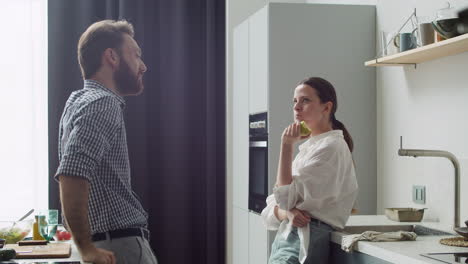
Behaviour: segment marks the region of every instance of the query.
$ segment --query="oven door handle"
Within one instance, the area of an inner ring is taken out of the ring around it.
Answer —
[[[250,143],[249,141],[249,146],[252,147],[267,147],[267,141],[251,141]]]

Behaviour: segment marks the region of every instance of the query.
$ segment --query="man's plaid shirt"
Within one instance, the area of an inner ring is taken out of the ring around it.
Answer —
[[[121,97],[94,80],[85,80],[83,89],[73,92],[68,99],[61,118],[59,130],[59,166],[55,175],[56,180],[59,175],[80,177],[89,181],[90,185],[89,204],[88,203],[90,228],[92,234],[133,227],[147,227],[147,215],[136,195],[131,188],[130,169],[123,112],[125,101]]]

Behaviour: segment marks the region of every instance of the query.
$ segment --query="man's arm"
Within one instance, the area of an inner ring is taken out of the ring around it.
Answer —
[[[117,263],[112,252],[102,249],[97,248],[92,244],[88,216],[88,207],[89,183],[86,179],[74,176],[59,175],[58,177],[60,184],[60,195],[63,213],[69,228],[73,236],[74,241],[80,252],[84,261],[90,261],[96,264],[105,263]]]
[[[88,217],[88,206],[89,184],[87,180],[82,178],[61,175],[59,176],[60,188],[60,196],[64,215],[68,225],[72,232],[75,242],[79,249],[84,249],[88,248],[92,245]]]

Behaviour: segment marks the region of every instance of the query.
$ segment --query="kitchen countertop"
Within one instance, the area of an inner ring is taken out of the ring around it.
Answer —
[[[356,251],[393,263],[404,264],[441,264],[442,262],[424,257],[419,254],[428,253],[468,252],[468,248],[446,246],[439,243],[439,240],[448,236],[418,236],[416,241],[382,242],[378,242],[358,241],[356,247]],[[451,233],[455,234],[450,225],[442,225],[438,222],[431,222],[427,221],[419,222],[398,222],[390,220],[384,215],[352,215],[345,226],[400,225],[419,225]],[[24,262],[28,263],[36,261],[38,262],[71,261],[79,261],[82,263],[90,263],[82,261],[79,252],[73,242],[70,242],[72,247],[72,252],[71,257],[63,259],[15,259],[16,262],[20,263]],[[331,234],[331,239],[334,243],[341,244],[341,240],[344,233],[336,231]]]
[[[375,242],[361,241],[357,242],[356,251],[367,254],[386,261],[394,263],[429,264],[440,264],[440,261],[430,259],[426,257],[420,256],[420,254],[429,253],[467,252],[468,248],[447,246],[439,243],[439,239],[451,236],[418,236],[416,241],[382,242]],[[437,222],[398,222],[389,220],[385,215],[356,215],[350,217],[346,226],[361,226],[384,225],[419,225],[447,232],[452,233],[456,236],[456,232],[452,231],[450,226],[442,225]],[[332,232],[331,240],[337,244],[341,244],[341,239],[344,234],[338,231]]]

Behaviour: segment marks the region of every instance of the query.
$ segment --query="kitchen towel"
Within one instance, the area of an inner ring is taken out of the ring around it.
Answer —
[[[417,234],[413,232],[402,231],[392,232],[382,232],[370,231],[366,231],[361,234],[356,234],[343,236],[342,241],[342,249],[347,252],[353,252],[355,246],[358,241],[385,242],[398,241],[413,241],[417,239]]]

